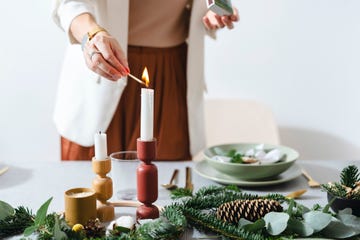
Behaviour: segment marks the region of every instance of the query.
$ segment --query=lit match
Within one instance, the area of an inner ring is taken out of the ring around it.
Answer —
[[[134,80],[140,83],[141,84],[145,85],[146,87],[147,84],[141,80],[129,73],[128,76],[129,76]]]

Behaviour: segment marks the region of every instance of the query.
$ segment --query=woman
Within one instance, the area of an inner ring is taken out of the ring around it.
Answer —
[[[155,92],[154,135],[157,139],[157,160],[182,160],[189,159],[204,147],[203,108],[203,93],[205,88],[203,72],[203,42],[206,31],[224,27],[233,28],[233,21],[238,21],[238,14],[234,7],[234,15],[221,17],[206,9],[205,1],[201,0],[192,1],[186,0],[171,1],[163,0],[65,0],[56,2],[53,14],[55,22],[67,33],[71,44],[67,50],[60,81],[54,117],[57,128],[61,136],[62,160],[89,159],[93,156],[93,136],[95,132],[106,131],[108,138],[108,151],[136,150],[136,140],[139,136],[140,100],[140,84],[125,77],[130,73],[139,77],[146,66],[149,70],[150,86]]]

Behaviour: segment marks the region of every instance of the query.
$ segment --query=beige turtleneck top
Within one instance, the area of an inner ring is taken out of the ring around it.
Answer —
[[[170,47],[178,45],[184,42],[188,35],[188,23],[190,14],[188,9],[185,7],[189,0],[131,0],[130,3],[129,30],[129,35],[128,44],[136,46],[157,47]]]

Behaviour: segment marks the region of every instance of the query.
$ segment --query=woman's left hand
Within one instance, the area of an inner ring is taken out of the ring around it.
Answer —
[[[231,15],[221,16],[217,14],[210,10],[207,12],[203,18],[203,22],[205,26],[208,30],[215,30],[215,29],[227,27],[229,29],[235,28],[234,27],[233,22],[235,22],[239,21],[240,17],[239,17],[237,8],[233,7],[233,14]]]

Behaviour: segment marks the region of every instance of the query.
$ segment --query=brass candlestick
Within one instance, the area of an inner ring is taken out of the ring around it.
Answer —
[[[141,162],[137,169],[137,194],[138,200],[144,205],[138,206],[136,214],[137,219],[154,219],[159,217],[159,210],[155,205],[151,204],[156,201],[158,197],[158,173],[157,168],[152,162],[156,156],[156,140],[147,141],[143,141],[139,138],[137,141],[137,147],[138,157]]]
[[[92,165],[93,171],[98,175],[94,179],[92,183],[92,187],[96,193],[97,203],[97,217],[103,222],[111,221],[115,218],[115,214],[114,207],[107,200],[111,198],[113,194],[113,183],[110,177],[106,176],[111,170],[111,159],[107,158],[103,160],[99,160],[94,157],[92,160]]]

